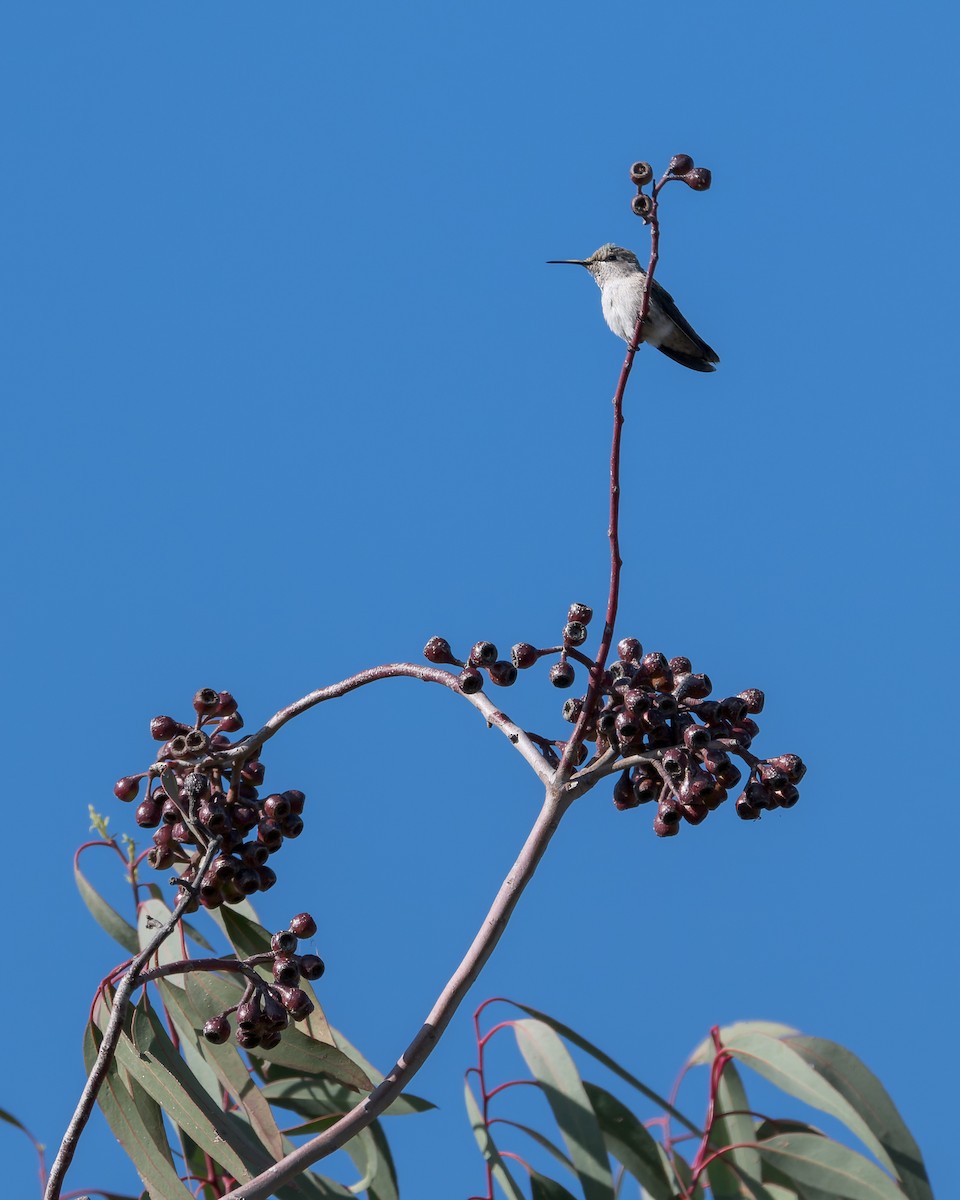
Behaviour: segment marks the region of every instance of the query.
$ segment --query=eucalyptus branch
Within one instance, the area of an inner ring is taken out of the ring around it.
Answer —
[[[130,966],[116,990],[109,1020],[94,1064],[90,1072],[74,1114],[68,1126],[51,1169],[44,1194],[44,1200],[58,1200],[66,1173],[74,1156],[79,1139],[90,1117],[99,1092],[113,1060],[133,990],[137,986],[146,965],[164,942],[175,930],[188,906],[194,898],[196,884],[182,882],[180,897],[167,921],[162,923],[142,951],[131,960]],[[198,879],[219,851],[220,839],[214,839],[204,857]]]
[[[573,797],[568,793],[548,788],[541,810],[513,866],[505,878],[472,944],[441,993],[417,1034],[378,1087],[337,1122],[261,1174],[227,1194],[222,1200],[264,1200],[312,1164],[329,1155],[374,1121],[405,1089],[430,1055],[463,999],[493,952],[523,892],[530,881]]]

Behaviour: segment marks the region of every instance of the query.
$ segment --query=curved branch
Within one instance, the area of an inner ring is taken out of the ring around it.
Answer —
[[[306,1168],[329,1155],[370,1124],[400,1095],[429,1056],[465,996],[495,948],[522,893],[532,877],[564,814],[573,802],[572,795],[548,788],[541,810],[516,861],[504,880],[482,925],[461,963],[444,988],[416,1036],[378,1087],[336,1123],[253,1179],[227,1194],[222,1200],[264,1200]]]
[[[458,675],[434,666],[403,662],[382,665],[365,670],[338,682],[316,690],[280,710],[259,729],[228,749],[207,755],[204,760],[214,765],[228,766],[236,760],[249,758],[257,753],[263,745],[291,720],[319,704],[338,698],[369,684],[391,678],[410,678],[445,686],[471,703],[490,725],[500,730],[517,749],[545,785],[550,786],[555,772],[530,737],[493,703],[485,692],[467,694],[460,689]],[[196,761],[192,759],[181,764],[179,760],[167,760],[153,764],[148,771],[159,773],[175,764],[196,766]]]

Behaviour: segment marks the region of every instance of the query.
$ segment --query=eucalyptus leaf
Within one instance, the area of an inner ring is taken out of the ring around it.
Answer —
[[[74,878],[81,897],[98,924],[131,955],[137,954],[139,947],[136,929],[111,906],[88,881],[75,861],[74,868]]]

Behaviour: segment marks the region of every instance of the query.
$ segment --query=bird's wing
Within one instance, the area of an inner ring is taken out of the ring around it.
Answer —
[[[655,300],[663,312],[691,341],[702,352],[704,357],[710,362],[719,362],[719,357],[716,353],[695,331],[680,311],[670,293],[653,279],[651,290],[651,298]]]

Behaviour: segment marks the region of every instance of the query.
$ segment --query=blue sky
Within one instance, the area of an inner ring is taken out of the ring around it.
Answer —
[[[251,727],[300,694],[377,662],[417,658],[427,636],[551,644],[571,600],[603,604],[609,403],[624,348],[605,328],[591,279],[543,265],[615,241],[647,253],[646,231],[630,211],[629,163],[687,152],[715,172],[710,193],[665,192],[659,277],[723,361],[715,376],[697,375],[643,350],[630,385],[625,426],[621,630],[709,672],[721,693],[763,687],[762,753],[800,752],[810,765],[799,806],[747,827],[728,809],[667,843],[652,837],[647,810],[619,815],[599,788],[571,813],[487,972],[415,1086],[442,1109],[395,1128],[394,1147],[408,1196],[468,1195],[482,1176],[461,1102],[462,1070],[474,1060],[468,1012],[487,995],[504,993],[554,1013],[662,1088],[712,1023],[765,1016],[850,1045],[885,1081],[925,1151],[935,1187],[952,1179],[957,819],[950,774],[955,653],[955,13],[950,6],[634,4],[355,5],[123,4],[8,4],[0,18],[2,322],[5,727],[9,802],[5,1086],[0,1101],[55,1147],[82,1084],[80,1041],[90,996],[119,954],[78,903],[69,865],[94,803],[118,831],[134,827],[110,785],[150,761],[149,717],[185,713],[198,686],[232,689]],[[536,812],[539,789],[517,755],[452,695],[393,681],[302,718],[270,747],[267,782],[308,793],[307,827],[260,912],[272,925],[307,907],[319,918],[327,1015],[382,1068],[395,1060],[462,954]],[[519,723],[559,737],[561,696],[533,671],[498,698]],[[83,1144],[70,1185],[133,1190],[134,1177],[99,1125]],[[9,1194],[35,1195],[35,1162],[14,1131],[0,1127]]]

